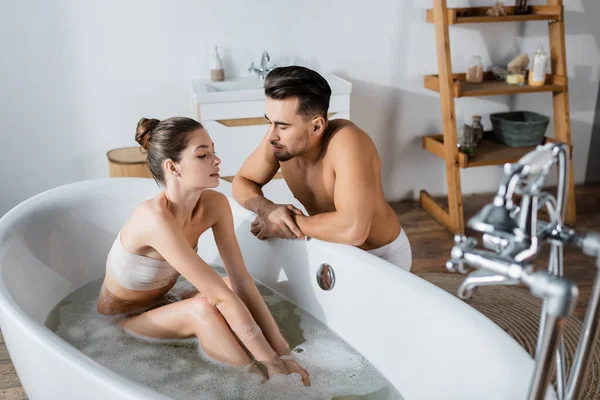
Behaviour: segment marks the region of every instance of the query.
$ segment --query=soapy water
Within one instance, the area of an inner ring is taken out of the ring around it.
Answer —
[[[403,398],[374,366],[325,325],[314,317],[257,282],[259,290],[284,336],[292,349],[292,357],[310,374],[311,387],[304,387],[299,374],[275,375],[262,384],[262,377],[248,372],[248,367],[234,367],[209,358],[202,349],[196,337],[181,339],[152,339],[138,336],[125,332],[118,326],[114,317],[105,316],[97,312],[96,303],[102,283],[102,279],[88,283],[71,293],[55,306],[46,319],[46,326],[87,356],[113,371],[173,399],[274,399],[395,400]],[[193,288],[191,284],[181,277],[169,294],[170,301],[177,301],[182,294]],[[223,276],[224,268],[213,266]]]

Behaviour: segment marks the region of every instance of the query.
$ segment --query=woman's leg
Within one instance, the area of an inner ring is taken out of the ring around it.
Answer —
[[[181,300],[186,299],[201,295],[199,291],[194,288],[186,292],[181,295]],[[228,276],[226,276],[222,277],[223,280],[230,289],[232,289],[231,287],[231,283]]]
[[[122,325],[124,329],[133,333],[154,338],[184,338],[196,335],[205,353],[216,360],[237,366],[244,366],[250,364],[252,360],[238,341],[220,312],[203,297],[196,295],[196,296],[157,308],[126,320]]]

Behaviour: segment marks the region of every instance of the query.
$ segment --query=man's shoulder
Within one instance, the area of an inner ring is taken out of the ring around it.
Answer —
[[[350,148],[361,148],[364,150],[371,149],[375,150],[374,144],[370,136],[363,130],[351,121],[343,119],[336,119],[329,122],[333,124],[327,150],[327,154],[334,155],[341,151],[346,151]]]

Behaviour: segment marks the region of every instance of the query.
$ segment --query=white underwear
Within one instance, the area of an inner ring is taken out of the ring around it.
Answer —
[[[162,288],[175,280],[179,276],[179,272],[175,269],[165,260],[160,260],[144,256],[131,253],[124,249],[121,242],[121,236],[119,232],[107,257],[106,266],[106,272],[116,279],[119,284],[125,288],[132,290],[137,290],[141,291]]]
[[[412,262],[412,252],[409,240],[402,228],[400,233],[396,239],[390,243],[379,248],[368,250],[368,252],[389,262],[407,271],[410,271]]]

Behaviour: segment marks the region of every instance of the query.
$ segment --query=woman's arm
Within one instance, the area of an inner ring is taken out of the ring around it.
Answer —
[[[220,311],[232,330],[257,361],[270,365],[277,365],[282,363],[279,357],[267,340],[243,301],[234,293],[230,290],[218,274],[205,262],[198,255],[190,246],[181,229],[171,215],[166,212],[153,210],[147,210],[146,218],[147,224],[142,234],[143,240],[161,254],[165,260],[198,289],[207,300]]]
[[[231,208],[226,197],[220,193],[216,193],[215,197],[216,209],[218,209],[218,219],[212,228],[216,243],[231,283],[232,289],[246,305],[274,350],[280,355],[288,355],[290,351],[289,345],[281,333],[277,325],[253,280],[246,269],[235,233]]]

